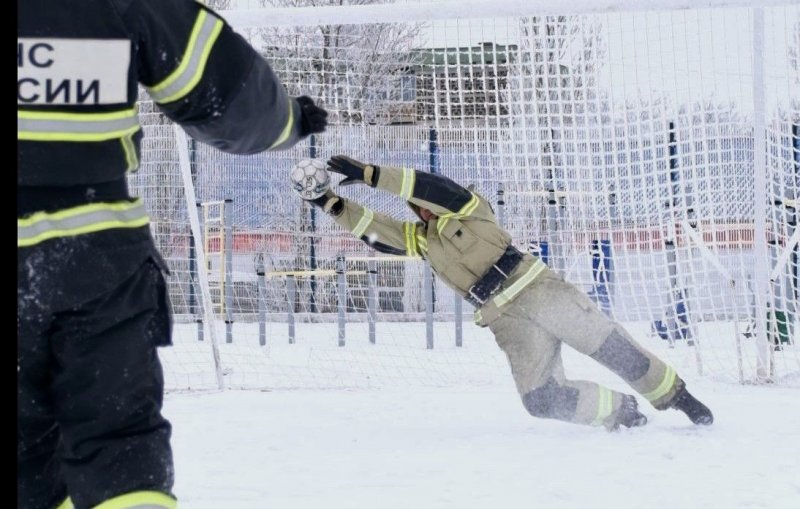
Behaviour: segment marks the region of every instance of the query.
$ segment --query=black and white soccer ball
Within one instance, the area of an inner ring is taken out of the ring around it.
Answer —
[[[325,164],[320,159],[301,159],[293,168],[290,175],[291,181],[293,188],[303,199],[312,200],[322,196],[327,191],[330,186],[330,178],[329,174],[325,168]]]

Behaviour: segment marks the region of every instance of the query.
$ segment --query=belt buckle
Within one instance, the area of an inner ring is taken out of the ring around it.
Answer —
[[[469,288],[468,293],[474,302],[482,306],[484,304],[485,304],[486,300],[481,298],[473,292],[474,285]]]

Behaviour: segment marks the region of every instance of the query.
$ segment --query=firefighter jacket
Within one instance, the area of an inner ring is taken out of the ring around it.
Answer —
[[[419,256],[426,260],[439,278],[462,297],[466,296],[471,288],[493,265],[504,253],[512,240],[508,232],[499,226],[490,204],[478,194],[462,187],[446,177],[412,169],[381,166],[376,187],[402,197],[417,214],[420,207],[425,208],[437,215],[428,222],[400,221],[378,212],[373,211],[345,198],[331,207],[326,207],[337,223],[378,251],[396,255]],[[520,263],[509,275],[497,292],[475,312],[475,323],[485,327],[500,315],[505,305],[511,302],[540,275],[548,269],[538,258],[526,253]]]
[[[166,116],[181,125],[191,137],[229,153],[247,154],[293,146],[300,137],[300,105],[288,95],[266,61],[240,36],[211,10],[192,0],[85,0],[81,2],[38,0],[18,0],[18,247],[31,246],[49,238],[94,232],[111,228],[135,228],[149,223],[141,202],[128,196],[125,176],[139,167],[141,131],[136,104],[140,84]]]

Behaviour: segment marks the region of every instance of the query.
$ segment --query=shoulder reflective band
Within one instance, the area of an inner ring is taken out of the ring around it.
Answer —
[[[474,193],[470,193],[472,196],[470,200],[465,204],[459,212],[455,213],[444,214],[440,216],[437,223],[437,230],[440,235],[445,226],[451,218],[459,219],[471,215],[477,208],[480,202],[478,196]]]
[[[193,90],[201,78],[212,47],[223,27],[223,22],[214,16],[208,14],[205,10],[201,10],[195,22],[186,48],[179,65],[169,76],[159,83],[147,89],[150,95],[157,103],[167,103],[180,99]]]
[[[136,108],[132,109],[105,113],[68,113],[18,110],[18,139],[34,141],[57,141],[90,142],[118,139],[136,132],[140,129]]]
[[[40,212],[24,219],[18,219],[18,247],[28,247],[53,238],[74,236],[82,234],[117,228],[133,228],[147,225],[149,221],[141,198],[131,202],[99,203],[80,206],[52,213]]]

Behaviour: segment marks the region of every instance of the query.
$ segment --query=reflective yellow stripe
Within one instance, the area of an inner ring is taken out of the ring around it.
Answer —
[[[25,219],[18,219],[18,247],[28,247],[52,238],[72,236],[115,228],[133,228],[147,225],[149,221],[141,198],[133,202],[99,203],[81,206],[52,213],[39,212]]]
[[[406,222],[405,221],[404,226],[406,252],[407,256],[416,256],[418,252],[416,241],[416,223]]]
[[[598,397],[598,407],[596,416],[592,424],[595,425],[599,425],[613,412],[613,393],[608,389],[598,385],[599,392]]]
[[[440,235],[442,231],[442,230],[449,220],[449,217],[442,216],[438,218],[437,223],[437,231]]]
[[[474,313],[474,323],[479,324],[482,318],[482,317],[480,309],[477,309]]]
[[[649,401],[652,402],[657,400],[667,394],[672,388],[674,384],[676,376],[676,371],[668,364],[664,377],[658,387],[651,392],[642,395]]]
[[[472,214],[478,206],[480,201],[477,195],[471,192],[472,197],[462,208],[459,212],[444,214],[439,217],[437,224],[437,230],[440,234],[447,223],[452,218],[459,218],[466,217]]]
[[[148,89],[149,94],[157,103],[166,103],[175,101],[189,94],[200,80],[202,76],[211,50],[224,25],[222,21],[214,16],[210,16],[205,10],[201,10],[195,22],[186,48],[179,65],[172,73],[159,83]]]
[[[69,497],[68,497],[55,509],[74,509],[74,505]]]
[[[268,150],[276,147],[280,145],[286,141],[289,137],[291,135],[294,122],[293,113],[293,99],[289,97],[288,112],[288,118],[285,126],[277,140],[270,146]]]
[[[371,223],[373,219],[374,214],[370,209],[364,208],[362,216],[359,221],[355,227],[352,231],[353,235],[359,238],[363,235],[368,227]]]
[[[424,235],[420,232],[416,235],[416,240],[417,244],[421,251],[423,251],[427,252],[427,241]]]
[[[415,170],[411,168],[403,168],[402,171],[403,174],[402,177],[400,196],[406,200],[408,200],[412,197],[415,184]]]
[[[153,491],[137,491],[118,496],[108,500],[94,507],[93,509],[177,509],[177,501],[173,498],[161,492]]]
[[[521,277],[508,288],[503,291],[493,298],[492,302],[499,307],[510,301],[520,292],[544,270],[546,266],[542,261],[536,260],[530,269]]]
[[[30,141],[55,141],[88,142],[105,141],[131,135],[140,129],[136,108],[113,112],[101,113],[71,113],[18,110],[18,139]]]
[[[125,156],[127,165],[126,172],[134,172],[139,166],[135,145],[133,141],[133,133],[124,136],[120,139]]]

